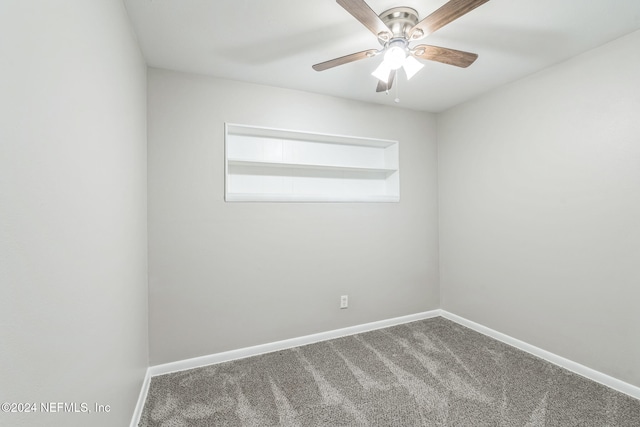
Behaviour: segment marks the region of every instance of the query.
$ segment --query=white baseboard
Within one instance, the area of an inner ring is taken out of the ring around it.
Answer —
[[[149,388],[151,377],[170,373],[253,356],[300,346],[327,340],[397,325],[440,316],[442,311],[438,309],[429,311],[364,324],[300,337],[230,351],[183,360],[149,367],[147,371],[133,416],[130,427],[137,427],[145,403]]]
[[[253,356],[300,346],[322,341],[369,331],[429,318],[437,317],[441,315],[441,310],[434,310],[425,312],[378,321],[310,335],[229,351],[159,365],[151,366],[149,370],[151,377],[165,374],[229,361]]]
[[[135,409],[131,420],[130,427],[137,427],[142,413],[147,396],[149,388],[150,382],[151,377],[149,368],[147,368],[146,372],[141,389]]]
[[[294,338],[215,354],[148,367],[131,423],[131,427],[137,427],[146,399],[150,383],[151,377],[258,355],[355,334],[440,316],[536,356],[575,373],[640,400],[640,388],[627,383],[552,353],[529,344],[444,310],[438,309],[390,319]]]
[[[445,318],[502,342],[517,348],[554,364],[594,381],[638,399],[640,399],[640,388],[575,362],[512,337],[444,310],[441,310],[441,316]]]

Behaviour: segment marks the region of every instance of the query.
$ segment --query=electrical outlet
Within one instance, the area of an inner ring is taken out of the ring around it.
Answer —
[[[348,295],[342,295],[340,298],[340,307],[341,309],[345,309],[348,308]]]

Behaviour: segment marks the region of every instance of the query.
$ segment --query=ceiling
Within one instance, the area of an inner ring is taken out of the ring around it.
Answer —
[[[402,74],[390,94],[374,92],[378,80],[370,74],[382,59],[378,56],[317,73],[310,67],[314,64],[355,52],[380,47],[375,36],[333,0],[124,0],[145,57],[149,66],[330,95],[346,98],[431,112],[440,112],[492,89],[528,75],[610,41],[640,28],[640,0],[492,0],[412,45],[424,43],[477,53],[479,59],[467,69],[425,61],[425,67],[408,82]],[[376,14],[396,6],[408,6],[417,10],[421,19],[444,4],[447,0],[367,0]],[[393,103],[396,96],[401,100],[398,104]]]

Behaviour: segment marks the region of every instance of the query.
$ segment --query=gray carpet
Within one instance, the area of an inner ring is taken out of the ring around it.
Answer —
[[[139,427],[218,426],[575,426],[640,426],[640,401],[589,380],[445,319],[439,317],[249,358],[152,378],[148,396]]]

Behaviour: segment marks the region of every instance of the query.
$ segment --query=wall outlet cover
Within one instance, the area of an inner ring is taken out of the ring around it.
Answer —
[[[342,295],[340,299],[340,308],[343,309],[348,308],[348,295]]]

